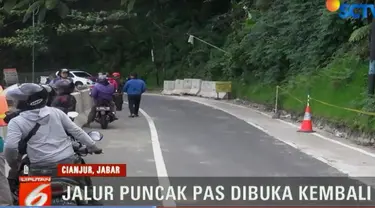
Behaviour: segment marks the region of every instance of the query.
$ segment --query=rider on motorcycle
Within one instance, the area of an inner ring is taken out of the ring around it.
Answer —
[[[117,89],[118,91],[122,91],[123,85],[121,80],[121,76],[119,72],[114,72],[112,75],[114,80],[116,81],[118,89],[117,87]]]
[[[112,80],[113,79],[117,86],[116,90],[116,94],[114,96],[114,100],[116,105],[116,109],[117,111],[121,111],[122,110],[123,102],[123,91],[122,93],[123,84],[121,82],[121,77],[119,72],[115,72],[111,75],[113,76]]]
[[[110,109],[113,114],[115,120],[119,119],[115,115],[114,111],[115,109],[114,110],[115,105],[113,101],[113,95],[115,91],[114,87],[110,84],[105,76],[100,76],[97,81],[97,82],[92,89],[91,94],[94,100],[95,105],[92,107],[90,113],[89,112],[87,123],[83,126],[88,127],[89,127],[91,122],[95,121],[96,111],[96,107],[97,107],[101,105],[109,105]]]
[[[8,100],[12,100],[15,107],[21,111],[20,114],[9,121],[8,126],[4,149],[6,159],[10,167],[8,179],[9,179],[11,186],[17,185],[19,158],[19,144],[24,143],[23,139],[28,136],[30,139],[27,145],[26,151],[30,161],[29,175],[33,175],[38,174],[38,170],[43,169],[48,169],[52,171],[56,170],[56,164],[68,164],[77,163],[77,159],[74,152],[70,139],[67,135],[66,131],[73,136],[88,148],[92,153],[101,153],[102,149],[98,148],[90,136],[74,123],[68,116],[58,109],[46,106],[47,99],[48,95],[47,90],[40,85],[31,83],[20,84],[17,88],[8,91],[5,96]],[[32,130],[36,133],[30,137]]]
[[[73,93],[75,89],[75,86],[73,82],[67,79],[63,80],[60,80],[55,83],[55,88],[57,92],[57,96],[54,99],[50,107],[54,107],[58,108],[64,112],[67,113],[71,111],[76,111],[76,104],[77,102],[75,98],[71,93]]]
[[[60,69],[57,75],[57,78],[56,78],[49,83],[49,84],[53,86],[56,82],[63,79],[63,80],[66,79],[73,81],[69,76],[69,72],[70,73],[68,69]]]

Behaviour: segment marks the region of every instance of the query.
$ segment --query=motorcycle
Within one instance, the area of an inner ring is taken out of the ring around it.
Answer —
[[[97,106],[96,109],[95,121],[99,123],[100,124],[102,129],[106,129],[108,128],[108,124],[114,121],[115,119],[114,111],[113,113],[108,105],[99,105],[101,106]]]
[[[81,186],[77,181],[70,178],[62,177],[56,177],[51,181],[52,199],[51,205],[75,205],[73,206],[82,205],[90,205],[90,202],[78,200],[74,201],[64,201],[62,198],[63,195],[67,194],[67,187],[72,187],[72,190],[77,186]],[[87,149],[87,147],[74,138],[70,137],[75,154],[79,159],[81,164],[86,164],[83,157],[93,153]],[[27,176],[29,173],[29,168],[30,162],[27,154],[21,156],[22,157],[20,165],[18,170],[19,176]],[[94,141],[98,141],[102,140],[103,136],[100,132],[96,131],[92,131],[87,133]],[[47,169],[41,169],[36,172],[41,175],[53,175],[53,170]],[[12,195],[15,205],[18,205],[18,185],[16,190],[12,190]],[[92,186],[92,182],[90,177],[84,177],[84,181],[86,186]],[[68,112],[68,116],[73,120],[78,116],[78,112]]]

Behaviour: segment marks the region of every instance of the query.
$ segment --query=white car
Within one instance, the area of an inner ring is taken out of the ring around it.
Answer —
[[[95,84],[91,79],[93,76],[90,74],[84,71],[79,71],[69,70],[69,74],[68,76],[73,79],[73,81],[77,88],[79,86],[85,85],[89,87],[93,86]],[[56,74],[57,77],[59,71],[57,71]]]

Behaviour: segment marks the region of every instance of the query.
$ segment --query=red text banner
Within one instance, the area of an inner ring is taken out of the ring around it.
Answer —
[[[78,177],[82,176],[97,177],[125,177],[126,175],[126,164],[59,164],[58,167],[58,176],[62,176]]]

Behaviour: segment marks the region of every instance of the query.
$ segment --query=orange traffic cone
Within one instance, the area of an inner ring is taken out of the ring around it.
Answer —
[[[298,132],[303,132],[305,133],[314,132],[312,128],[311,113],[310,107],[311,106],[307,105],[305,111],[304,117],[300,127],[300,131],[299,129]]]
[[[8,107],[8,106],[5,95],[2,94],[3,89],[0,85],[0,128],[1,126],[5,126],[7,125],[4,121],[3,119],[5,118],[5,113],[9,110]]]

